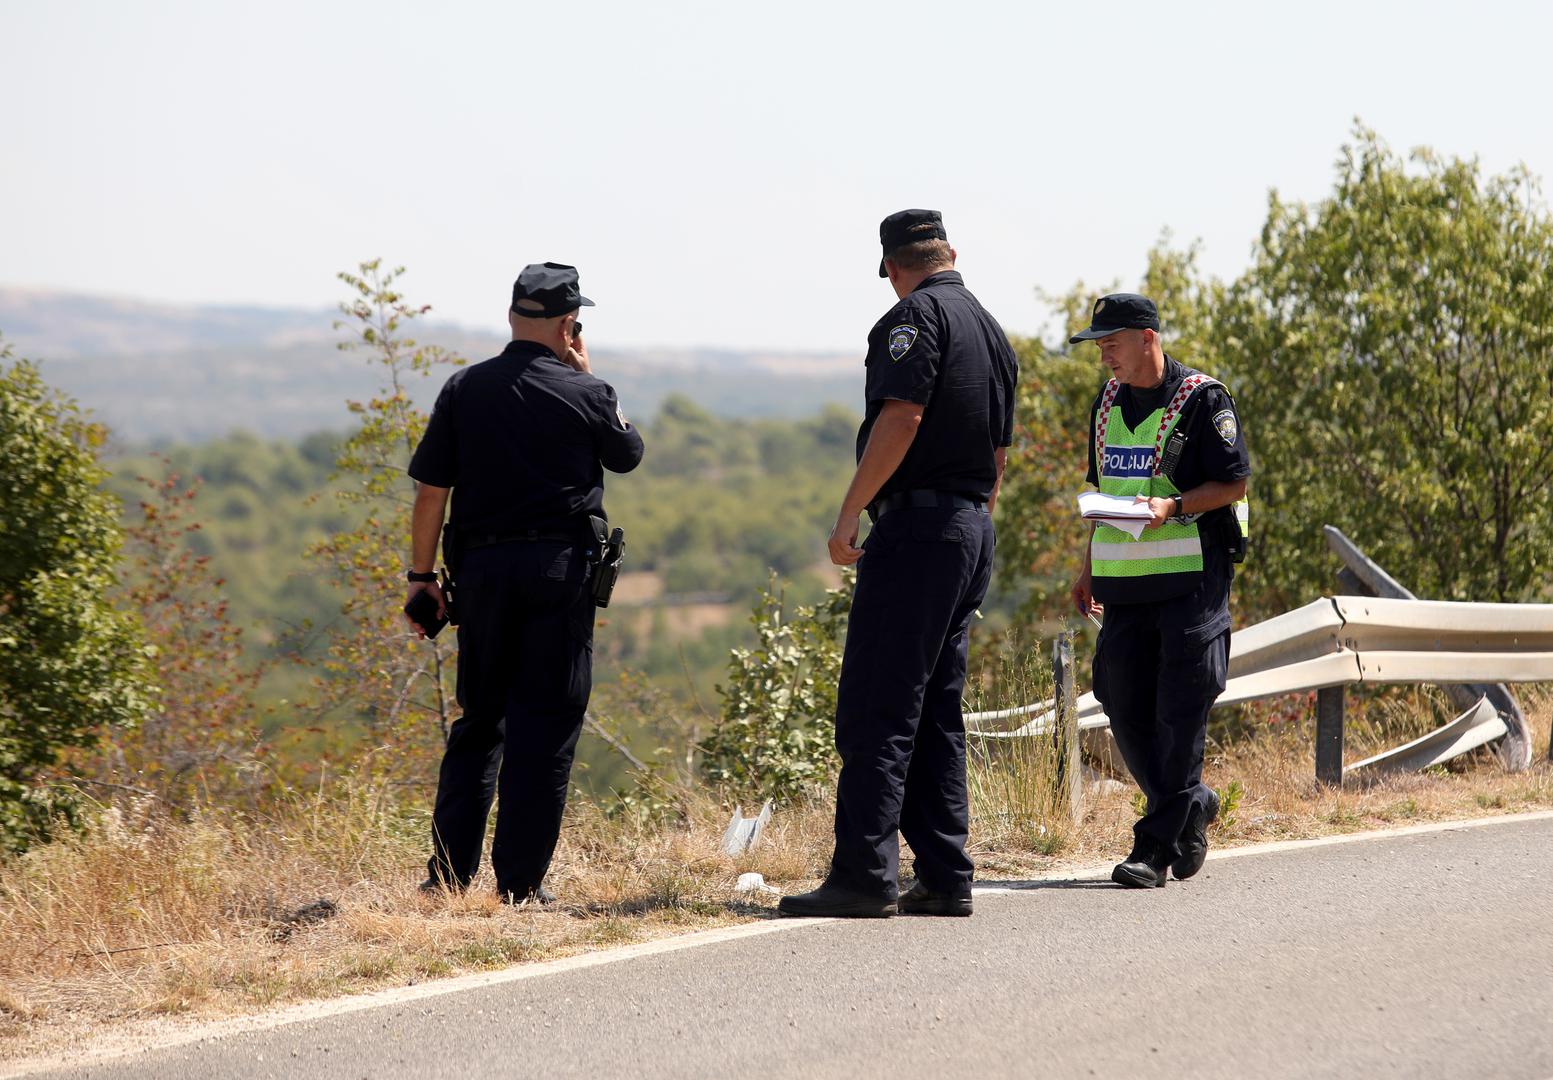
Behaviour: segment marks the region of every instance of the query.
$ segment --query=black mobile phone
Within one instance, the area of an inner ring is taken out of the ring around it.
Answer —
[[[425,634],[427,638],[435,638],[448,623],[448,619],[439,613],[437,600],[427,591],[423,590],[416,593],[404,606],[404,612]]]

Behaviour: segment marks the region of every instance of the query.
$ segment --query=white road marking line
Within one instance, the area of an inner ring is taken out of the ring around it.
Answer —
[[[194,1024],[186,1029],[156,1036],[109,1038],[101,1045],[43,1058],[23,1059],[0,1065],[0,1080],[56,1069],[85,1067],[148,1052],[178,1047],[201,1041],[264,1031],[292,1024],[320,1020],[452,994],[789,930],[839,921],[819,918],[781,918],[698,932],[497,971],[454,977],[316,1002],[308,1002],[263,1014]],[[1276,841],[1209,852],[1210,861],[1341,844],[1553,819],[1553,809],[1510,815],[1440,822],[1303,840]],[[1049,871],[1032,876],[1029,881],[1076,880],[1109,876],[1112,863],[1091,867]],[[1005,894],[1029,891],[1019,884],[975,886],[976,895]]]
[[[1508,815],[1435,822],[1397,828],[1379,829],[1317,838],[1262,842],[1229,848],[1210,850],[1206,859],[1214,861],[1375,840],[1472,829],[1491,826],[1553,819],[1553,810],[1541,810]],[[1109,878],[1114,861],[1094,866],[1042,872],[1026,880],[1033,881],[1085,880],[1091,878]],[[991,883],[974,887],[975,894],[1011,893],[1025,890],[1020,884],[1003,885]]]

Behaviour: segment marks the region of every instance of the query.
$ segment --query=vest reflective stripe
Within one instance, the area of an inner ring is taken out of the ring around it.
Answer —
[[[1185,556],[1195,556],[1200,559],[1202,550],[1200,536],[1180,539],[1148,541],[1104,542],[1095,542],[1092,546],[1093,558],[1099,561],[1138,561]]]

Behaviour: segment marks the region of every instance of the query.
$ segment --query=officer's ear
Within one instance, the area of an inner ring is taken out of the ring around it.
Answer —
[[[951,246],[949,249],[949,262],[952,268],[956,264],[957,258],[957,251]]]

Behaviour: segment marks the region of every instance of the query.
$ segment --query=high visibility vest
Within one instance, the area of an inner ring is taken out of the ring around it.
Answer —
[[[1169,402],[1142,419],[1136,428],[1128,428],[1116,400],[1121,384],[1113,379],[1107,382],[1096,414],[1095,445],[1099,489],[1103,494],[1127,497],[1141,495],[1168,498],[1181,492],[1161,469],[1163,452],[1193,394],[1200,388],[1223,385],[1206,374],[1190,372]],[[1198,524],[1200,513],[1168,518],[1163,525],[1145,528],[1136,541],[1128,533],[1102,522],[1095,528],[1091,542],[1092,575],[1099,577],[1136,579],[1158,575],[1200,573],[1204,570],[1202,541]],[[1233,506],[1236,522],[1243,536],[1249,536],[1249,503],[1244,497]]]

